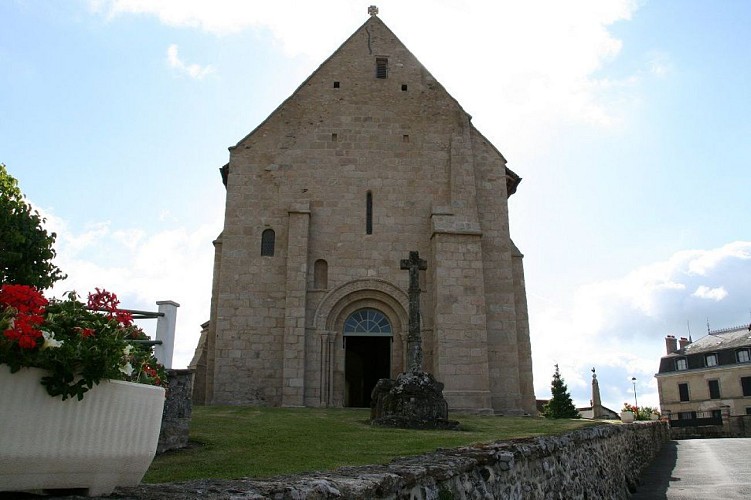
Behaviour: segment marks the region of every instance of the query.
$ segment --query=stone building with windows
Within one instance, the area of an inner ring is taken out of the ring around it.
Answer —
[[[516,190],[521,178],[507,167],[503,155],[472,125],[471,117],[371,10],[369,19],[260,125],[230,150],[230,160],[220,171],[227,191],[224,229],[216,241],[210,321],[196,359],[201,390],[195,399],[211,404],[247,404],[297,406],[369,406],[371,390],[379,378],[394,377],[405,369],[408,322],[408,273],[400,269],[400,261],[416,249],[429,265],[420,277],[424,368],[445,384],[444,394],[451,409],[486,413],[533,414],[535,410],[530,341],[522,258],[509,233],[508,199]]]
[[[671,335],[666,336],[666,355],[661,358],[659,371],[656,375],[661,409],[664,414],[669,414],[672,420],[691,420],[702,419],[710,422],[721,423],[723,409],[728,416],[751,415],[751,326],[745,325],[737,327],[713,331],[695,342],[685,338],[677,339]]]

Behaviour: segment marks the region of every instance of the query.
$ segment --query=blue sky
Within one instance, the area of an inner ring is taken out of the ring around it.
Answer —
[[[531,2],[392,0],[378,3],[381,18],[472,116],[476,126],[498,147],[524,181],[510,202],[512,237],[524,254],[537,397],[547,398],[554,363],[558,363],[577,404],[588,404],[591,366],[597,367],[604,404],[615,410],[634,397],[630,377],[636,377],[639,404],[658,405],[654,378],[667,334],[701,336],[712,329],[751,322],[751,221],[751,168],[751,51],[751,4],[742,0],[709,0]],[[52,292],[75,289],[83,293],[97,286],[115,291],[130,308],[154,308],[154,301],[170,299],[180,303],[175,367],[188,364],[202,323],[208,319],[213,252],[211,242],[221,231],[224,196],[218,170],[228,159],[228,149],[256,126],[366,19],[368,4],[346,0],[298,3],[290,2],[95,0],[0,2],[0,158],[57,235],[58,264],[70,277]]]

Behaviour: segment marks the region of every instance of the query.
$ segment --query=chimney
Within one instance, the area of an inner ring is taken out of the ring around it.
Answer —
[[[681,337],[679,341],[680,347],[681,350],[685,349],[690,343],[690,342],[687,338],[683,337]]]
[[[678,350],[676,338],[672,335],[667,335],[665,339],[666,344],[666,348],[667,354],[670,354],[675,352]]]

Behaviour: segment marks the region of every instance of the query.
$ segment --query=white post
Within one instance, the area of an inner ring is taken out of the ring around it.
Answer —
[[[157,301],[158,312],[163,314],[158,317],[155,336],[155,340],[160,340],[163,344],[155,346],[154,351],[156,359],[167,368],[172,368],[172,363],[176,323],[176,318],[178,303],[169,301]]]

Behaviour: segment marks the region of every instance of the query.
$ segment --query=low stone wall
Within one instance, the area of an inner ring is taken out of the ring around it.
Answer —
[[[671,439],[677,440],[686,439],[711,438],[734,438],[751,437],[751,415],[731,416],[723,415],[723,421],[722,425],[712,425],[679,427],[671,426],[670,431]]]
[[[634,489],[641,472],[653,459],[662,446],[669,438],[667,424],[660,422],[638,423],[631,424],[609,424],[578,430],[562,436],[551,436],[443,450],[421,456],[398,459],[387,465],[341,468],[331,472],[281,477],[268,480],[239,480],[231,481],[207,480],[159,485],[145,485],[132,489],[122,489],[117,493],[127,498],[154,499],[233,498],[316,499],[342,498],[373,499],[377,498],[422,500],[433,499],[441,500],[478,498],[511,499],[570,499],[593,498],[626,499]]]
[[[189,439],[189,429],[192,412],[192,392],[193,370],[179,369],[168,369],[167,373],[168,377],[168,386],[157,450],[157,454],[170,450],[187,447]]]
[[[751,415],[742,415],[740,416],[732,416],[728,417],[727,424],[722,425],[727,428],[726,437],[751,437]]]

